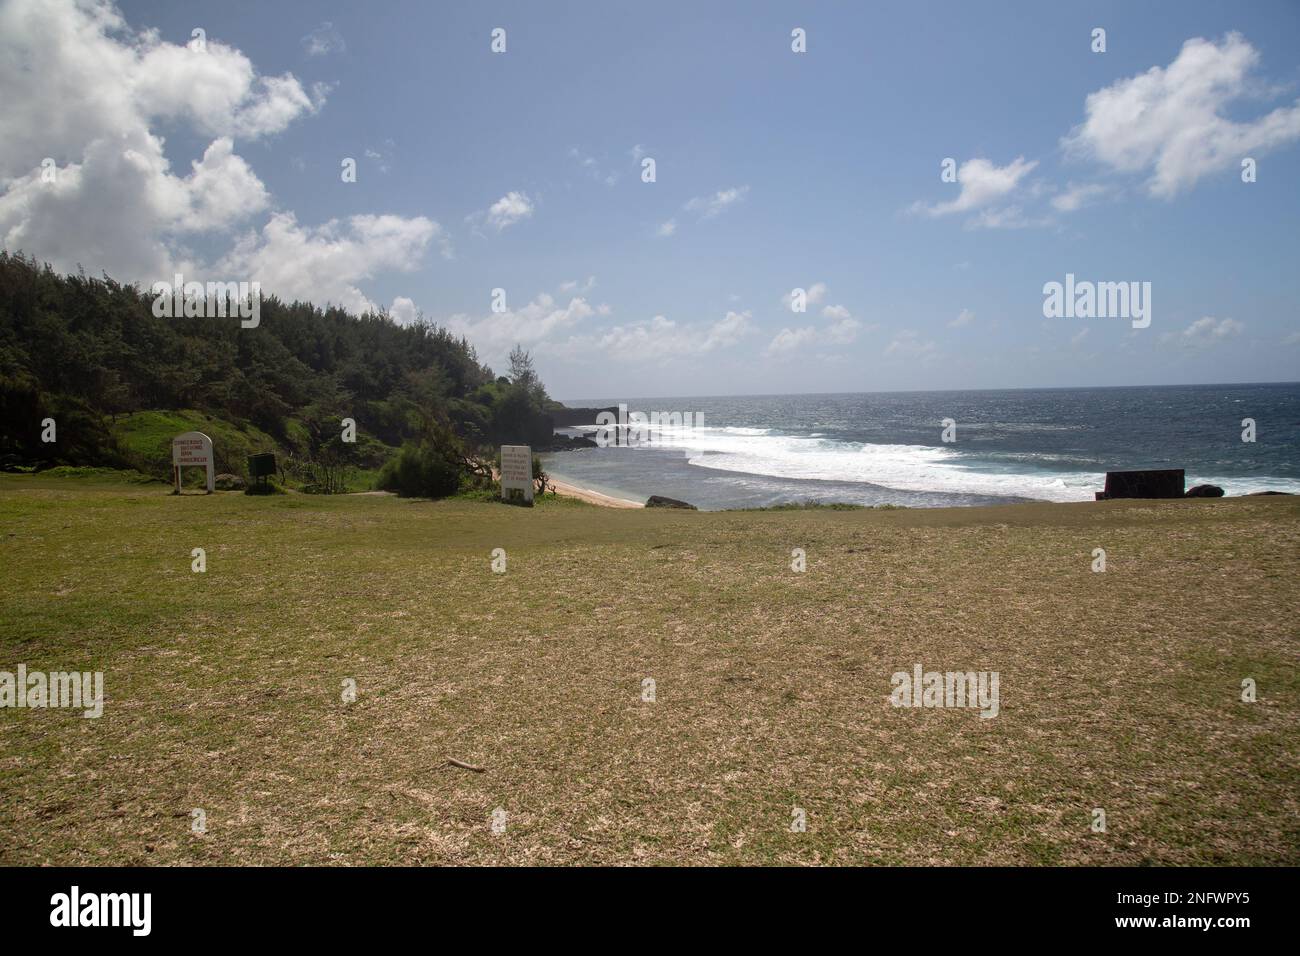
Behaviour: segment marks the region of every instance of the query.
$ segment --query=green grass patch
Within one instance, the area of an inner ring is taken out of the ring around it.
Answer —
[[[105,467],[73,466],[58,466],[40,472],[41,477],[47,479],[73,479],[103,483],[107,482],[133,484],[152,484],[161,483],[162,479],[141,473],[133,469],[117,469]]]
[[[236,425],[200,412],[199,411],[141,411],[119,418],[113,427],[113,432],[124,455],[137,471],[161,477],[171,477],[171,440],[185,431],[200,431],[213,440],[216,472],[247,476],[247,456],[264,452],[285,454],[273,437],[250,424]],[[192,475],[201,473],[194,469],[187,469],[187,481],[192,480]]]
[[[730,509],[736,511],[769,512],[826,510],[831,511],[882,510],[899,510],[907,507],[893,504],[867,505],[839,502],[825,502],[814,499],[801,501],[776,503],[772,505],[748,508]]]
[[[107,700],[98,721],[61,711],[0,709],[0,864],[730,864],[1293,865],[1300,861],[1300,675],[1295,666],[1300,499],[1276,498],[1020,505],[962,509],[697,512],[602,508],[547,498],[533,509],[385,496],[169,496],[167,489],[103,479],[0,475],[0,670],[103,670]],[[1001,713],[891,708],[891,675],[920,663],[928,670],[998,670]],[[190,833],[191,809],[207,811],[208,834]],[[1091,808],[1106,809],[1108,833],[1091,833]],[[1093,547],[1107,549],[1107,573],[1091,573]],[[791,549],[807,550],[807,572],[790,571]],[[509,813],[506,834],[490,831],[496,807]],[[1258,702],[1241,702],[1242,679],[1256,681]],[[206,549],[207,573],[190,570],[195,547]],[[790,832],[793,809],[806,811],[807,832]],[[488,769],[478,774],[449,765],[451,757]],[[356,702],[341,700],[346,680],[356,681]]]

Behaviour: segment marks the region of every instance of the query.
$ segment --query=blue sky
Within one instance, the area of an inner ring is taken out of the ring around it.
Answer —
[[[121,3],[119,21],[51,37],[24,0],[7,0],[6,83],[23,84],[11,64],[25,54],[111,45],[150,81],[123,93],[123,113],[168,166],[140,185],[156,243],[140,251],[112,233],[133,215],[123,209],[91,247],[95,209],[114,214],[113,200],[86,192],[94,162],[114,148],[112,101],[54,135],[34,111],[0,121],[8,146],[0,225],[6,246],[148,283],[179,264],[308,299],[383,305],[405,320],[417,311],[468,336],[497,369],[514,340],[531,349],[553,396],[566,397],[1296,380],[1300,363],[1300,106],[1300,5],[1292,3],[996,4],[741,4]],[[1044,319],[1042,286],[1070,272],[1082,280],[1151,282],[1152,325],[1139,331],[1123,319]],[[191,61],[158,53],[186,43],[201,26],[225,72],[248,74],[217,106],[200,96]],[[64,231],[53,198],[24,199],[18,192],[43,155],[69,170]],[[793,314],[784,300],[796,286],[812,292],[807,313]],[[941,160],[957,160],[962,182],[940,182]],[[1257,159],[1257,182],[1241,182],[1240,155]],[[640,155],[655,159],[657,182],[641,182]],[[807,53],[791,52],[792,28],[807,30]],[[357,159],[357,182],[341,182],[342,158]],[[491,312],[491,289],[505,289],[508,313]],[[506,29],[506,53],[490,52],[490,31]],[[1090,50],[1092,28],[1106,29],[1106,53]],[[265,86],[288,73],[296,85]]]

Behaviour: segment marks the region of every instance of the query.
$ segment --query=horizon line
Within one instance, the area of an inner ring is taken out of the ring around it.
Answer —
[[[968,392],[1055,391],[1069,391],[1150,388],[1221,388],[1263,386],[1300,386],[1300,381],[1252,381],[1248,382],[1205,382],[1077,386],[1043,386],[979,387],[928,389],[885,389],[850,391],[812,392],[735,393],[684,395],[630,396],[638,400],[748,398],[786,398],[824,396],[873,395]],[[561,404],[571,408],[596,406],[570,405],[570,402],[605,401],[587,397],[554,399]],[[629,399],[614,399],[615,403]]]

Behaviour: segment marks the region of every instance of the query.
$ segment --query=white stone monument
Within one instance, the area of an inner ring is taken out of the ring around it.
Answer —
[[[181,493],[181,469],[185,467],[204,467],[206,471],[206,489],[209,494],[214,492],[215,473],[212,440],[201,432],[188,432],[174,437],[172,444],[172,451],[175,494]]]
[[[502,445],[501,450],[501,471],[500,480],[503,500],[521,500],[531,506],[534,496],[534,486],[532,472],[532,454],[530,446],[511,445]]]

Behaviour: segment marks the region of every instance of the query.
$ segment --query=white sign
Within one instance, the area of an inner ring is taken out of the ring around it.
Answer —
[[[502,445],[501,450],[501,474],[500,478],[503,500],[512,500],[521,499],[531,505],[534,497],[534,487],[532,473],[532,454],[530,446],[514,446]]]
[[[174,493],[179,494],[181,490],[181,469],[185,467],[204,467],[206,471],[206,493],[213,493],[215,477],[213,448],[211,439],[201,432],[187,432],[173,438],[172,447],[173,468],[175,489]]]

